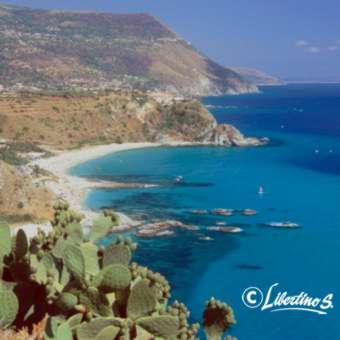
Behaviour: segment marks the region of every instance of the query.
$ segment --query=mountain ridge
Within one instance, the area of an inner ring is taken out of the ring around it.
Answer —
[[[0,61],[1,85],[7,89],[34,88],[44,89],[49,88],[85,88],[89,89],[125,87],[165,91],[190,96],[195,96],[244,93],[257,91],[256,87],[237,73],[216,63],[193,47],[170,28],[162,23],[159,19],[147,13],[127,14],[119,13],[67,11],[34,9],[26,7],[0,5],[0,42],[2,46],[0,53]]]
[[[244,67],[231,67],[234,71],[238,73],[245,79],[254,84],[258,86],[267,86],[284,85],[285,83],[284,81],[263,71],[257,69]]]

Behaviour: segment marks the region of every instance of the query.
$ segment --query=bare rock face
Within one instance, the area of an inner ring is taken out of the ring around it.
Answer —
[[[185,100],[177,102],[176,101],[161,107],[160,114],[161,117],[160,122],[156,129],[158,132],[156,140],[163,143],[182,142],[196,143],[208,145],[227,146],[237,146],[241,147],[252,146],[259,146],[267,143],[269,139],[263,138],[259,139],[254,137],[245,137],[238,129],[231,125],[225,124],[218,124],[213,115],[197,100]]]
[[[266,144],[269,141],[265,138],[260,139],[253,137],[246,137],[237,129],[234,126],[226,124],[221,124],[214,127],[206,134],[202,138],[202,142],[203,142],[215,145],[226,146],[238,146],[242,147],[247,146],[258,146]]]

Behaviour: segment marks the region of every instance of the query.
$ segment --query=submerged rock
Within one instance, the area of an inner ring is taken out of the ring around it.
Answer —
[[[190,211],[192,214],[199,215],[205,215],[209,214],[209,211],[204,209],[198,209]]]
[[[136,235],[140,237],[151,237],[170,236],[174,235],[174,231],[170,229],[176,228],[180,228],[185,230],[194,231],[200,229],[196,226],[191,225],[187,225],[179,221],[173,220],[167,220],[165,221],[159,221],[152,223],[147,224],[142,226],[137,232]]]
[[[232,209],[215,209],[211,211],[212,214],[217,215],[225,216],[229,216],[233,215],[234,210]]]
[[[244,215],[249,216],[256,215],[257,213],[257,211],[253,209],[243,209],[245,210],[241,211],[241,214]]]
[[[145,238],[158,237],[172,236],[175,235],[175,232],[170,230],[162,230],[144,229],[140,229],[137,233],[136,232],[137,236]]]
[[[243,231],[244,230],[238,227],[234,227],[232,226],[224,227],[214,226],[212,227],[208,227],[208,230],[213,231],[217,231],[225,233],[239,233]]]

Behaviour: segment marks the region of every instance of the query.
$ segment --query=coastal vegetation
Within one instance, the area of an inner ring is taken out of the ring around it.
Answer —
[[[26,165],[27,161],[19,152],[17,154],[16,148],[9,147],[11,158],[5,157],[4,160],[0,160],[0,219],[5,219],[11,224],[39,222],[49,221],[53,216],[53,202],[55,199],[55,195],[44,183],[44,178],[49,178],[53,179],[54,177],[49,175],[46,171],[38,167],[29,167]]]
[[[129,339],[198,339],[199,324],[190,324],[190,313],[184,304],[171,300],[169,283],[162,275],[131,261],[137,245],[130,240],[118,236],[115,241],[105,248],[98,242],[117,222],[116,214],[108,211],[94,220],[89,234],[85,234],[81,225],[82,215],[69,209],[68,202],[58,201],[54,207],[53,229],[47,233],[41,229],[32,239],[28,239],[24,231],[20,229],[13,237],[6,222],[0,222],[0,329],[1,339],[26,339],[83,340],[94,339],[98,340]],[[223,334],[235,323],[233,311],[229,306],[212,298],[206,305],[203,316],[203,324],[207,339],[212,340],[222,339]]]
[[[16,159],[13,153],[17,151],[18,146],[26,146],[27,151],[40,152],[30,147],[39,145],[48,149],[67,149],[78,148],[85,145],[90,145],[131,142],[167,142],[171,141],[182,142],[193,142],[219,144],[228,146],[241,144],[252,145],[258,144],[259,140],[243,138],[239,131],[229,126],[225,131],[219,128],[214,117],[198,100],[192,99],[177,98],[165,93],[152,94],[136,90],[117,90],[115,91],[99,91],[75,93],[71,92],[67,95],[63,92],[54,94],[29,92],[15,93],[7,93],[0,96],[0,135],[3,140],[11,142],[10,149],[0,148],[0,152],[12,163],[21,163],[20,159]],[[221,134],[223,138],[219,141]]]
[[[27,142],[18,142],[12,141],[14,142],[4,143],[1,147],[0,143],[0,160],[5,162],[11,165],[18,166],[26,164],[30,161],[22,155],[33,152],[34,153],[44,153],[47,157],[48,153],[37,145]]]

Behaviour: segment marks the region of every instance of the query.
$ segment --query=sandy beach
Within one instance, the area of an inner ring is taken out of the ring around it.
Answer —
[[[87,147],[77,150],[62,152],[52,157],[46,158],[42,158],[35,160],[30,163],[31,166],[37,165],[41,168],[48,171],[54,175],[56,179],[51,179],[45,180],[45,184],[51,191],[55,193],[58,198],[64,199],[69,202],[71,208],[84,214],[85,218],[83,222],[85,228],[88,228],[92,221],[98,213],[86,208],[83,204],[87,191],[93,188],[116,188],[130,186],[145,186],[141,183],[129,184],[110,182],[91,181],[87,179],[74,176],[68,174],[68,170],[72,167],[76,165],[105,155],[128,150],[161,146],[161,144],[155,143],[125,143],[121,144],[112,144]],[[39,227],[45,230],[52,228],[48,222],[43,224],[26,224],[17,228],[24,229],[29,237],[33,237]],[[116,212],[120,217],[120,229],[124,230],[140,223],[123,214]]]

